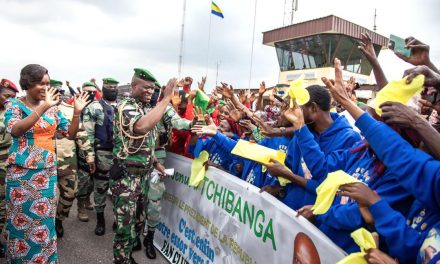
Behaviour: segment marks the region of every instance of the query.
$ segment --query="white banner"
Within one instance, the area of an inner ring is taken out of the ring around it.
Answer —
[[[295,212],[267,193],[259,193],[259,189],[236,177],[220,170],[210,167],[204,182],[197,190],[188,186],[192,160],[172,153],[168,153],[166,168],[176,168],[173,176],[165,180],[166,189],[162,202],[161,223],[157,228],[154,241],[156,248],[172,263],[292,263],[295,258],[303,263],[336,263],[344,257],[344,252],[304,218],[295,218]]]

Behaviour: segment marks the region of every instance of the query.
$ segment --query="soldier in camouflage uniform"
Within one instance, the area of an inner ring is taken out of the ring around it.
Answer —
[[[9,98],[14,98],[18,92],[17,87],[10,80],[2,79],[0,83],[0,233],[3,229],[5,224],[6,215],[5,192],[6,166],[6,161],[8,157],[8,151],[12,141],[11,135],[6,132],[6,128],[4,123],[5,105]],[[5,249],[2,243],[0,241],[0,258],[4,258],[5,254]]]
[[[145,249],[146,256],[150,259],[156,259],[156,252],[153,243],[154,234],[156,226],[160,223],[161,199],[165,190],[165,186],[161,178],[156,182],[152,182],[150,177],[148,177],[145,183],[143,193],[144,191],[144,212],[146,216],[147,222],[146,222],[148,230],[143,242]],[[167,145],[172,127],[178,130],[190,130],[196,118],[192,121],[180,117],[172,106],[168,105],[161,120],[156,126],[158,135],[154,154],[157,160],[160,164],[164,164],[166,156],[165,146]],[[187,98],[182,98],[182,100],[187,100]],[[151,104],[156,105],[155,101]],[[140,235],[141,231],[137,233]]]
[[[69,216],[70,209],[73,204],[77,190],[78,183],[77,172],[77,152],[76,145],[79,147],[78,151],[81,151],[87,158],[90,163],[94,163],[94,153],[89,141],[87,134],[81,124],[75,140],[70,140],[62,135],[57,134],[56,143],[56,151],[58,163],[57,170],[59,195],[55,221],[55,229],[58,237],[62,237],[64,233],[62,222],[65,218]],[[60,111],[67,119],[72,120],[73,117],[74,107],[65,102],[71,97],[62,88],[62,82],[52,79],[50,81],[50,86],[56,88],[60,94],[60,104],[57,106]]]
[[[87,158],[82,151],[78,151],[77,150],[78,170],[78,190],[76,195],[78,212],[77,216],[80,221],[84,222],[88,222],[89,218],[86,210],[93,210],[93,207],[90,201],[90,197],[93,191],[94,185],[92,176],[95,172],[96,168],[95,159],[92,160]],[[87,93],[89,97],[88,100],[91,104],[94,100],[97,92],[97,88],[95,84],[91,82],[87,82],[82,85],[82,90]],[[84,110],[81,115],[81,120],[83,120]]]
[[[111,178],[111,187],[116,225],[116,231],[113,243],[113,262],[126,264],[135,262],[131,255],[133,247],[137,237],[136,222],[136,214],[139,205],[144,198],[143,187],[153,167],[164,174],[164,167],[158,162],[154,156],[157,134],[156,125],[161,119],[168,105],[176,85],[176,79],[171,79],[164,91],[164,98],[153,108],[150,103],[157,81],[151,73],[143,69],[136,68],[131,84],[132,94],[130,98],[123,99],[118,105],[115,117],[115,146],[113,150],[115,160],[110,172]]]
[[[93,175],[95,208],[97,215],[97,224],[95,230],[96,235],[101,236],[105,234],[105,224],[104,209],[106,205],[107,192],[109,188],[109,171],[113,163],[113,124],[116,101],[118,93],[117,84],[119,82],[112,78],[104,78],[102,87],[103,99],[93,102],[85,108],[83,119],[83,123],[95,152],[96,167],[96,171]]]

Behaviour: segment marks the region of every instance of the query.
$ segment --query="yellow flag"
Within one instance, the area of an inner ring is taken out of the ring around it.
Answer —
[[[290,107],[293,108],[293,100],[296,100],[297,104],[301,106],[302,105],[306,104],[310,100],[310,96],[308,92],[304,87],[304,82],[301,78],[290,82],[290,87],[288,91],[288,95],[290,96]]]
[[[283,164],[286,157],[286,153],[268,148],[264,146],[258,145],[258,144],[243,140],[239,140],[234,148],[231,153],[262,164],[266,165],[270,164],[270,159],[276,160]]]
[[[367,250],[374,248],[376,248],[376,244],[372,235],[369,231],[363,228],[361,228],[351,233],[351,236],[356,243],[360,248],[362,252],[353,253],[349,255],[337,263],[340,264],[351,264],[353,263],[366,264],[367,262],[364,257],[366,253],[364,252]]]
[[[199,157],[194,159],[192,163],[191,170],[191,175],[189,181],[189,186],[197,187],[203,180],[206,174],[205,166],[204,164],[209,158],[209,153],[206,151],[202,151],[199,156]]]
[[[328,210],[333,202],[337,191],[341,185],[356,182],[361,182],[350,175],[341,170],[339,170],[328,174],[327,178],[322,182],[316,190],[317,192],[317,197],[314,205],[312,208],[314,214],[316,215],[325,214]]]
[[[375,100],[375,109],[377,114],[380,115],[382,114],[382,110],[379,108],[381,104],[388,101],[393,102],[399,102],[406,105],[410,98],[423,90],[424,79],[425,79],[424,75],[419,75],[414,78],[410,84],[406,84],[406,78],[396,81],[392,81],[385,86],[381,91],[377,93]]]

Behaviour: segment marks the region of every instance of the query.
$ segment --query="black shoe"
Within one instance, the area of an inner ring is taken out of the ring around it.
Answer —
[[[64,233],[63,224],[62,226],[62,221],[58,219],[55,219],[55,228],[58,239],[59,238],[63,237]]]
[[[138,251],[142,249],[142,247],[141,243],[140,238],[137,238],[134,245],[132,249],[132,251]]]
[[[115,233],[117,229],[117,225],[115,221],[112,226],[113,233],[114,231]]]
[[[138,264],[134,259],[133,257],[130,257],[130,264]]]
[[[0,258],[5,258],[5,246],[4,245],[0,243]]]
[[[143,244],[145,247],[146,248],[145,251],[147,258],[152,259],[156,259],[156,251],[154,245],[153,246],[154,231],[149,230],[146,237],[144,239]]]
[[[104,214],[103,212],[101,213],[97,213],[97,224],[94,232],[97,236],[101,236],[105,234],[105,221]]]

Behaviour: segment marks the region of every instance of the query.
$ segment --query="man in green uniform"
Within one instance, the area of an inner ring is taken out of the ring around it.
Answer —
[[[150,259],[156,259],[156,252],[153,243],[155,227],[160,223],[161,199],[165,190],[165,186],[161,178],[155,179],[148,177],[144,189],[144,205],[145,207],[144,212],[146,216],[147,234],[144,239],[143,244],[145,247],[146,256]],[[160,164],[164,164],[166,156],[165,146],[167,145],[170,134],[172,128],[179,130],[190,130],[197,118],[193,121],[186,119],[180,117],[172,106],[168,105],[161,120],[156,126],[158,135],[156,142],[155,150],[154,154],[157,160]],[[156,104],[156,102],[151,102],[152,104]],[[137,233],[140,235],[141,231]]]
[[[78,208],[78,212],[77,216],[80,221],[84,222],[88,222],[89,218],[86,210],[93,210],[93,207],[90,201],[90,197],[93,191],[94,186],[93,182],[93,178],[90,176],[95,173],[96,167],[95,162],[95,158],[91,159],[84,156],[80,150],[77,157],[78,159],[78,190],[76,195]],[[93,102],[98,91],[95,84],[91,82],[85,82],[82,86],[82,90],[88,93],[89,96],[88,101]],[[84,109],[81,116],[81,120],[83,120],[84,113]],[[69,90],[74,92],[73,88],[69,88]]]
[[[56,149],[58,164],[57,168],[59,193],[55,224],[55,229],[58,237],[62,237],[64,233],[62,222],[65,218],[69,216],[70,209],[73,204],[77,190],[78,185],[77,168],[77,146],[79,151],[83,153],[83,156],[86,156],[89,163],[93,164],[94,160],[94,153],[89,141],[87,134],[81,124],[75,140],[70,140],[62,135],[57,134],[56,143]],[[62,82],[52,79],[50,81],[50,86],[56,88],[60,95],[60,104],[57,106],[60,111],[67,119],[72,120],[73,116],[74,106],[66,103],[71,97],[62,87]]]
[[[107,192],[109,188],[109,171],[113,163],[113,123],[118,92],[117,86],[119,82],[112,78],[104,78],[102,87],[103,99],[93,102],[85,108],[83,118],[83,123],[95,152],[96,164],[96,171],[93,175],[95,208],[97,215],[97,224],[95,230],[96,235],[101,236],[105,234],[105,226],[104,209],[106,205]]]
[[[6,128],[4,122],[4,116],[6,108],[5,105],[9,98],[14,98],[19,91],[15,85],[10,81],[6,79],[2,79],[0,83],[0,232],[4,229],[6,213],[5,194],[6,165],[6,161],[8,157],[8,151],[11,144],[12,139],[10,134],[6,133]],[[4,246],[0,242],[0,258],[4,258],[5,254],[5,250]]]
[[[156,124],[161,120],[173,94],[173,90],[177,83],[176,79],[171,79],[164,90],[162,100],[153,108],[150,103],[151,98],[155,90],[157,81],[151,73],[144,69],[136,68],[131,84],[132,92],[131,97],[121,100],[117,107],[114,130],[115,144],[113,151],[115,157],[114,164],[110,170],[112,196],[114,204],[114,210],[116,225],[116,231],[113,243],[113,262],[126,264],[135,262],[131,255],[137,237],[136,222],[136,212],[143,209],[138,207],[144,198],[143,188],[153,167],[164,174],[164,167],[158,162],[154,156],[157,134]]]

